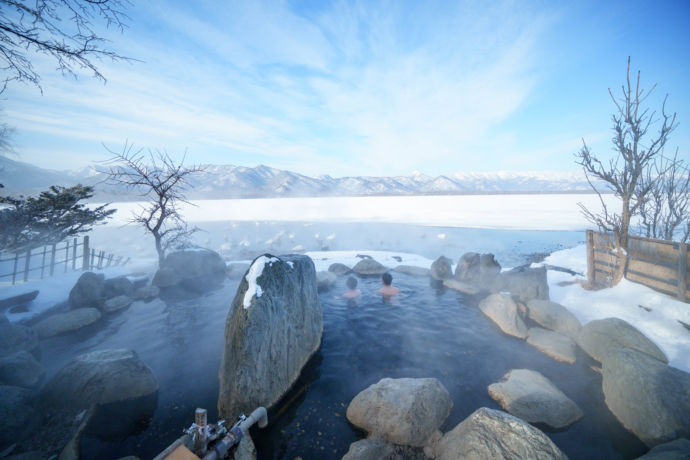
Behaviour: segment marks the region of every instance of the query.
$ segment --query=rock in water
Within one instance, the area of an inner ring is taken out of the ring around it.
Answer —
[[[609,350],[620,347],[633,349],[646,354],[663,362],[668,364],[668,360],[665,355],[656,345],[637,329],[622,319],[616,318],[607,318],[603,319],[591,321],[584,326],[577,338],[577,344],[587,353],[593,358],[601,362]]]
[[[643,456],[636,459],[637,460],[690,460],[690,440],[683,438],[674,441],[658,445],[650,450],[648,453]]]
[[[103,312],[108,313],[112,313],[120,310],[126,308],[132,304],[133,299],[125,295],[121,295],[109,299],[104,302],[102,308]]]
[[[608,351],[602,363],[603,389],[607,406],[623,425],[650,447],[682,437],[690,437],[690,374],[670,366],[646,354],[627,348],[616,348]]]
[[[538,372],[526,369],[513,369],[503,376],[502,381],[489,385],[488,390],[490,396],[500,404],[503,409],[513,415],[531,423],[542,423],[552,428],[559,429],[564,428],[581,418],[583,414],[577,405],[557,388],[552,382]]]
[[[491,290],[495,283],[497,278],[501,271],[501,266],[495,259],[493,253],[481,254],[470,252],[463,255],[459,260],[454,274],[454,278],[461,282],[473,285],[477,288],[483,290]]]
[[[514,269],[500,274],[500,282],[496,282],[500,287],[495,287],[503,291],[508,291],[517,299],[522,302],[527,302],[532,299],[536,299],[549,300],[549,289],[547,281],[547,275],[545,267],[535,268],[519,267]]]
[[[527,343],[533,346],[543,353],[553,358],[558,361],[573,364],[576,359],[576,345],[573,339],[565,335],[545,329],[535,327],[529,329],[528,334]]]
[[[480,459],[542,460],[567,460],[567,456],[542,432],[520,419],[504,412],[483,407],[477,410],[452,430],[444,435],[437,445],[435,460]]]
[[[255,259],[247,274],[242,280],[231,306],[226,322],[224,351],[219,374],[220,384],[218,405],[219,417],[232,420],[241,413],[249,413],[258,406],[269,407],[277,402],[297,379],[303,367],[320,346],[323,327],[322,309],[318,299],[315,268],[311,258],[301,255],[292,255],[277,257],[266,254]]]
[[[26,389],[17,387],[0,385],[0,419],[0,445],[2,449],[17,441],[17,432],[21,430],[31,430],[39,418],[33,416],[35,409],[31,406],[32,399],[32,395],[31,391]]]
[[[43,390],[43,395],[48,402],[59,407],[80,408],[87,408],[93,404],[105,404],[133,400],[154,394],[158,389],[158,382],[151,369],[142,362],[134,350],[120,349],[89,352],[77,357],[60,370],[45,386]]]
[[[155,275],[152,284],[162,288],[171,288],[176,286],[197,293],[204,292],[215,288],[221,284],[225,277],[226,269],[225,263],[219,254],[209,249],[195,249],[193,250],[185,250],[171,253],[166,256],[161,266]]]
[[[41,380],[45,373],[43,366],[35,359],[33,355],[26,351],[20,351],[12,355],[4,357],[0,357],[0,384],[29,388],[36,386]]]
[[[453,277],[453,274],[451,264],[451,260],[444,256],[441,256],[431,264],[430,271],[432,278],[442,281]]]
[[[10,323],[6,316],[0,313],[0,357],[13,354],[20,351],[25,351],[32,352],[38,349],[39,345],[38,335],[33,328]]]
[[[333,263],[328,267],[328,271],[333,273],[338,276],[349,274],[352,270],[346,265],[341,263]]]
[[[374,437],[370,438],[362,439],[351,444],[347,453],[343,456],[342,460],[379,460],[387,458],[393,455],[395,451],[391,445],[380,439]]]
[[[448,392],[436,378],[413,379],[409,378],[393,379],[385,378],[361,392],[353,399],[347,409],[346,416],[351,423],[379,437],[396,444],[421,447],[425,445],[432,435],[443,423],[450,413],[453,405]]]
[[[125,276],[121,276],[119,277],[113,278],[105,280],[103,284],[103,291],[102,293],[103,299],[110,299],[119,296],[125,296],[132,297],[134,294],[135,288],[133,283]]]
[[[316,273],[317,281],[317,288],[319,292],[327,291],[335,284],[337,280],[337,275],[329,271],[320,271]]]
[[[536,299],[527,301],[528,312],[529,318],[546,328],[567,336],[575,340],[581,329],[581,325],[578,319],[568,310],[560,304],[548,300]]]
[[[422,267],[407,265],[399,265],[394,268],[394,271],[412,276],[425,277],[430,275],[430,269]]]
[[[92,307],[96,308],[99,307],[103,297],[104,275],[91,272],[85,272],[80,277],[71,290],[69,296],[69,300],[70,308],[74,309]]]
[[[518,309],[516,304],[508,294],[493,294],[482,300],[479,305],[480,310],[500,327],[502,331],[509,335],[523,339],[527,337],[527,328],[518,313]]]
[[[378,262],[372,259],[363,259],[358,262],[352,269],[352,271],[360,275],[369,276],[378,276],[382,275],[388,271],[388,268],[384,266]]]
[[[36,331],[41,338],[46,338],[77,330],[90,325],[99,320],[102,316],[99,310],[95,308],[80,308],[64,313],[58,313],[47,317],[38,322],[34,327]]]

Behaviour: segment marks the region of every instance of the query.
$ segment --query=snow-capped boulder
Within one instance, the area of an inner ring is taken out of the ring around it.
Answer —
[[[546,270],[543,266],[539,268],[519,267],[506,272],[501,272],[500,277],[500,281],[496,283],[495,290],[505,291],[510,292],[513,297],[522,302],[527,302],[533,299],[538,299],[549,300],[549,290]]]
[[[319,292],[328,290],[336,284],[337,278],[336,274],[329,271],[320,271],[316,273],[317,283],[317,288]]]
[[[225,343],[219,376],[220,380],[218,407],[220,418],[233,419],[242,412],[249,413],[258,406],[270,407],[278,401],[299,376],[303,367],[320,346],[323,327],[322,309],[318,299],[315,268],[311,258],[301,255],[292,255],[277,257],[267,254],[255,259],[246,275],[241,281],[227,316],[225,334]]]
[[[121,296],[114,297],[107,300],[102,304],[101,310],[106,313],[112,313],[126,308],[132,304],[133,300],[132,298],[126,295],[119,295]]]
[[[166,288],[179,287],[192,292],[204,292],[218,287],[226,277],[226,267],[225,263],[219,254],[209,249],[189,249],[168,254],[153,278],[152,284],[162,289]]]
[[[135,288],[134,285],[126,276],[120,276],[114,278],[106,279],[103,284],[102,297],[107,300],[119,296],[124,296],[133,297]]]
[[[444,256],[439,256],[431,265],[430,269],[431,277],[437,280],[442,281],[453,277],[452,267],[451,264],[451,260]]]
[[[328,267],[328,271],[335,274],[335,275],[340,276],[345,275],[351,273],[352,269],[346,265],[341,263],[333,263]]]
[[[31,353],[22,350],[10,356],[0,357],[0,384],[28,388],[35,387],[41,380],[45,374],[44,368],[34,357]]]
[[[347,408],[346,416],[351,423],[378,437],[395,444],[420,447],[426,445],[432,435],[443,423],[450,413],[453,405],[448,392],[436,378],[423,378],[419,379],[407,378],[396,379],[384,378],[356,395]]]
[[[690,374],[670,366],[647,354],[628,348],[616,348],[608,350],[602,362],[603,388],[606,404],[622,425],[632,432],[650,447],[682,437],[690,437]]]
[[[560,304],[548,300],[536,299],[527,300],[528,313],[528,317],[543,327],[565,335],[574,339],[576,339],[582,327],[578,319],[568,310]]]
[[[444,435],[437,445],[435,460],[476,459],[546,460],[567,460],[567,456],[541,431],[522,420],[504,412],[483,407],[476,411],[452,430]]]
[[[103,274],[98,274],[91,272],[85,272],[80,277],[71,290],[69,296],[69,304],[71,309],[86,308],[98,308],[103,298],[103,289],[105,280]]]
[[[509,335],[523,339],[527,337],[527,328],[521,317],[519,316],[517,304],[513,300],[511,296],[507,294],[492,294],[481,301],[479,305],[480,310],[495,323],[500,327],[503,332]]]
[[[95,308],[79,308],[63,313],[59,313],[51,315],[43,319],[33,326],[41,338],[46,338],[77,330],[90,325],[98,321],[102,316],[101,312]]]
[[[33,328],[21,325],[17,325],[10,322],[4,314],[0,314],[0,357],[14,354],[20,351],[25,351],[32,352],[38,349],[39,345],[38,335]]]
[[[359,261],[352,269],[352,271],[360,275],[367,276],[378,276],[382,275],[388,271],[388,268],[384,266],[376,260],[368,258],[366,258]]]
[[[120,349],[95,351],[78,356],[59,371],[46,383],[42,394],[46,401],[59,407],[72,408],[87,408],[93,404],[104,404],[134,400],[155,394],[159,387],[156,377],[148,366],[143,363],[134,350]]]
[[[583,414],[577,405],[557,388],[551,381],[538,372],[526,369],[513,369],[503,376],[501,381],[490,385],[488,389],[489,395],[500,404],[502,408],[514,416],[531,423],[542,423],[554,429],[564,428],[581,418]]]
[[[601,363],[608,351],[617,348],[629,348],[646,354],[664,363],[668,363],[668,359],[660,348],[633,326],[620,318],[607,318],[591,321],[584,326],[577,337],[577,344],[588,354]]]
[[[393,270],[397,272],[406,274],[411,276],[424,277],[430,276],[430,269],[422,267],[407,265],[397,265]]]
[[[574,340],[565,335],[542,328],[535,327],[528,330],[528,334],[527,343],[533,346],[540,351],[558,361],[573,364],[576,359],[576,344]]]
[[[501,266],[495,259],[493,254],[488,253],[484,254],[480,254],[473,252],[467,252],[459,260],[455,270],[454,277],[458,281],[472,285],[481,290],[492,290],[497,278],[501,271]]]

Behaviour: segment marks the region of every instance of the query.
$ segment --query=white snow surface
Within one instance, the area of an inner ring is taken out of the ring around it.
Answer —
[[[262,289],[257,280],[262,274],[265,267],[268,263],[269,267],[273,263],[279,261],[279,259],[274,257],[259,256],[254,262],[249,269],[245,278],[248,283],[248,287],[243,299],[243,308],[248,309],[251,305],[251,301],[254,296],[258,299],[262,294]]]
[[[648,287],[624,279],[615,287],[592,291],[586,290],[578,283],[559,286],[558,283],[572,281],[583,278],[548,269],[547,273],[551,300],[564,306],[574,314],[583,325],[590,321],[612,317],[623,319],[635,327],[661,348],[669,360],[670,365],[690,373],[690,331],[683,327],[678,320],[690,325],[690,305],[658,292]],[[586,245],[581,245],[573,248],[554,252],[543,261],[546,264],[568,268],[581,273],[587,273]]]

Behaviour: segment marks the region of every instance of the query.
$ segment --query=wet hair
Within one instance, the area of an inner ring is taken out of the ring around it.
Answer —
[[[385,285],[390,286],[392,283],[392,276],[391,274],[387,272],[382,275],[382,280]]]
[[[351,276],[346,280],[346,284],[349,289],[354,290],[357,286],[358,283],[357,279]]]

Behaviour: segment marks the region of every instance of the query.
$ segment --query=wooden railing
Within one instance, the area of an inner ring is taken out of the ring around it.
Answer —
[[[628,259],[624,274],[627,279],[642,284],[686,302],[690,302],[690,294],[688,287],[690,280],[688,253],[688,245],[684,243],[633,236],[629,236],[628,245]],[[615,249],[612,235],[606,233],[587,230],[587,245],[588,279],[592,285],[609,285],[616,269],[621,263]]]
[[[0,253],[0,266],[4,270],[11,270],[0,274],[0,282],[8,282],[11,278],[11,285],[20,282],[26,282],[30,279],[42,279],[48,276],[52,276],[57,272],[66,272],[70,270],[91,270],[126,264],[130,260],[100,251],[90,247],[89,236],[84,236],[80,242],[77,238],[53,244],[14,253]]]

